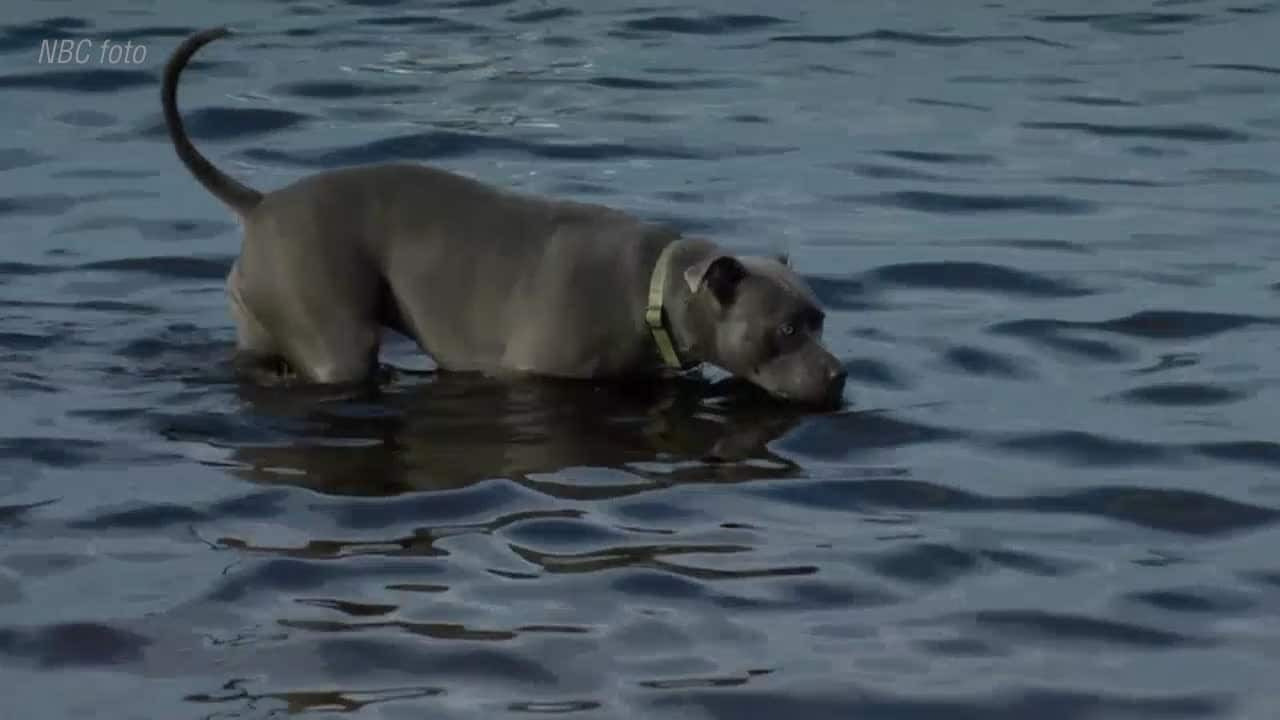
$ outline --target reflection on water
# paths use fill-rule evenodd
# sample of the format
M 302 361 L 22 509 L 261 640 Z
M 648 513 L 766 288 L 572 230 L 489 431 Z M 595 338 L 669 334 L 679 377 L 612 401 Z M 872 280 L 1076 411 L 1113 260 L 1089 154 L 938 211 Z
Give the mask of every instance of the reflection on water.
M 428 380 L 381 392 L 334 398 L 322 391 L 239 386 L 248 422 L 275 429 L 276 440 L 232 444 L 237 475 L 259 483 L 296 485 L 334 495 L 393 495 L 406 492 L 462 488 L 485 479 L 507 478 L 550 496 L 584 500 L 613 498 L 687 482 L 733 482 L 795 476 L 799 466 L 769 451 L 768 444 L 806 417 L 802 410 L 772 400 L 746 383 L 730 379 L 712 384 L 693 377 L 660 384 L 622 385 L 544 381 L 500 383 L 476 375 L 438 372 Z

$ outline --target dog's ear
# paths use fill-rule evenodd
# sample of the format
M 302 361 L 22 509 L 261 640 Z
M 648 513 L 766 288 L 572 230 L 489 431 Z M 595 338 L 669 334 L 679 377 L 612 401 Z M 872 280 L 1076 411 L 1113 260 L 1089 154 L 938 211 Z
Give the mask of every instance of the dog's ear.
M 701 287 L 706 287 L 723 306 L 732 302 L 738 285 L 748 272 L 745 266 L 736 258 L 726 255 L 708 257 L 684 270 L 684 276 L 691 293 L 696 293 Z

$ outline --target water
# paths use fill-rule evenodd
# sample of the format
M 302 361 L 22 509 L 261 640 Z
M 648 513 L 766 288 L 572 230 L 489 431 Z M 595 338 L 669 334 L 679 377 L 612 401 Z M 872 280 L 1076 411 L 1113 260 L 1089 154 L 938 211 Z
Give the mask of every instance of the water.
M 1280 402 L 1280 194 L 1280 3 L 1233 0 L 1194 2 L 702 3 L 700 7 L 486 0 L 438 3 L 297 1 L 276 3 L 40 2 L 6 8 L 0 81 L 0 393 L 0 718 L 23 718 L 503 717 L 542 712 L 586 718 L 1275 718 L 1280 667 L 1280 444 L 1274 435 Z M 180 168 L 159 125 L 158 71 L 170 49 L 191 30 L 227 22 L 241 32 L 204 50 L 179 93 L 197 143 L 223 167 L 262 189 L 329 165 L 399 159 L 436 163 L 501 185 L 612 204 L 750 252 L 788 251 L 830 308 L 828 342 L 851 370 L 845 411 L 812 416 L 781 408 L 718 376 L 659 389 L 489 383 L 440 375 L 403 341 L 383 353 L 400 372 L 376 396 L 260 389 L 237 383 L 228 364 L 233 332 L 220 284 L 239 243 L 233 219 Z M 141 43 L 145 62 L 54 67 L 36 62 L 42 39 Z

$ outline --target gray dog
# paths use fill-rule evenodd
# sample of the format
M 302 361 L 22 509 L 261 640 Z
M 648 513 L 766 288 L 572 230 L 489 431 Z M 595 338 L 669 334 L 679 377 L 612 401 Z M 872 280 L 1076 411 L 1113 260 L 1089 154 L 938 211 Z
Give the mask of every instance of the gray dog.
M 355 167 L 319 173 L 264 195 L 217 170 L 189 141 L 175 101 L 180 72 L 200 47 L 230 33 L 219 27 L 194 34 L 175 50 L 165 69 L 161 99 L 170 137 L 182 162 L 207 190 L 237 213 L 244 227 L 243 247 L 226 280 L 237 331 L 237 358 L 282 363 L 304 380 L 321 384 L 365 381 L 376 368 L 382 329 L 388 327 L 411 338 L 445 370 L 571 378 L 622 378 L 685 370 L 704 362 L 719 367 L 779 397 L 805 403 L 838 404 L 847 373 L 821 341 L 824 314 L 810 288 L 783 260 L 735 256 L 703 239 L 687 238 L 606 207 L 510 193 L 443 170 L 408 164 Z

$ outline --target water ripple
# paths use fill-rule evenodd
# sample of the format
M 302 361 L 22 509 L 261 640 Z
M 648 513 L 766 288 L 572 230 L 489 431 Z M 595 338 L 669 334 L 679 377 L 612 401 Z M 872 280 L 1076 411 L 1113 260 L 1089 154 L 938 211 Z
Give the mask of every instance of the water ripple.
M 1033 273 L 988 263 L 948 261 L 908 263 L 883 266 L 872 271 L 872 276 L 880 282 L 907 287 L 919 287 L 943 290 L 962 290 L 981 291 L 1019 296 L 1051 298 L 1070 298 L 1093 294 L 1089 290 Z
M 1140 107 L 1141 103 L 1121 98 L 1091 94 L 1087 95 L 1073 94 L 1054 96 L 1053 101 L 1090 107 Z
M 1235 402 L 1248 397 L 1248 393 L 1226 387 L 1202 383 L 1162 383 L 1137 387 L 1118 394 L 1117 398 L 1131 403 L 1170 406 L 1188 405 L 1193 406 L 1214 405 Z
M 0 216 L 57 216 L 65 213 L 81 201 L 77 198 L 60 194 L 43 194 L 39 195 L 20 195 L 5 197 L 0 197 Z
M 333 503 L 326 506 L 325 512 L 332 514 L 340 527 L 354 529 L 383 527 L 388 524 L 409 521 L 420 523 L 446 519 L 455 523 L 465 518 L 494 516 L 499 509 L 522 505 L 527 507 L 531 504 L 528 492 L 511 483 L 503 482 L 484 482 L 469 487 L 413 498 L 391 499 L 374 499 Z
M 978 570 L 981 564 L 980 558 L 973 554 L 952 546 L 934 543 L 920 543 L 902 547 L 880 555 L 870 563 L 875 572 L 891 579 L 921 584 L 942 585 Z
M 988 165 L 997 163 L 998 159 L 992 155 L 977 153 L 966 153 L 946 152 L 934 150 L 882 150 L 882 154 L 898 159 L 929 164 L 960 165 Z
M 1273 468 L 1280 468 L 1280 443 L 1269 441 L 1235 441 L 1227 442 L 1203 443 L 1196 446 L 1197 451 L 1209 457 L 1221 460 L 1226 460 Z
M 787 21 L 778 17 L 754 14 L 709 14 L 700 16 L 689 17 L 662 15 L 642 19 L 623 21 L 622 26 L 625 30 L 643 33 L 665 33 L 711 35 L 716 35 L 749 31 L 786 23 Z
M 1055 24 L 1084 24 L 1101 31 L 1132 35 L 1147 35 L 1176 34 L 1184 31 L 1184 26 L 1201 24 L 1210 16 L 1200 13 L 1183 13 L 1138 11 L 1132 12 L 1098 13 L 1059 13 L 1035 15 L 1033 19 L 1041 22 Z
M 0 148 L 0 172 L 40 164 L 50 160 L 51 156 L 21 148 Z
M 808 34 L 782 35 L 772 37 L 769 41 L 787 43 L 843 44 L 874 41 L 912 45 L 948 47 L 991 44 L 1032 44 L 1060 48 L 1069 48 L 1069 45 L 1029 35 L 954 35 L 908 32 L 885 29 L 880 29 L 862 33 L 841 35 L 837 34 L 817 35 Z
M 998 377 L 1008 379 L 1026 379 L 1032 376 L 1025 363 L 1004 355 L 973 346 L 957 346 L 946 349 L 944 356 L 944 362 L 965 373 L 973 375 Z
M 80 38 L 85 34 L 80 31 L 92 28 L 92 23 L 85 18 L 64 16 L 0 26 L 0 53 L 10 53 L 20 51 L 37 51 L 43 42 L 51 38 Z
M 236 227 L 231 223 L 223 221 L 194 221 L 183 218 L 167 220 L 114 216 L 90 216 L 56 228 L 55 234 L 78 234 L 129 229 L 148 241 L 170 241 L 182 239 L 209 238 L 226 235 Z M 206 260 L 195 258 L 137 258 L 92 262 L 81 265 L 81 269 L 92 270 L 149 271 L 159 275 L 165 274 L 164 267 L 172 268 L 182 264 L 189 268 Z M 229 264 L 220 273 L 225 277 Z
M 1204 647 L 1213 644 L 1207 639 L 1170 631 L 1160 630 L 1135 624 L 1104 620 L 1079 615 L 1021 610 L 985 610 L 973 614 L 973 622 L 982 629 L 1004 635 L 1055 643 L 1125 645 L 1143 648 Z
M 1005 327 L 1026 327 L 1028 323 L 1036 323 L 1037 327 L 1056 329 L 1069 329 L 1073 328 L 1094 330 L 1138 338 L 1165 340 L 1206 338 L 1250 327 L 1276 325 L 1278 320 L 1254 315 L 1174 310 L 1143 310 L 1126 316 L 1104 321 L 1018 321 L 1018 325 Z
M 965 432 L 892 418 L 888 414 L 877 412 L 844 412 L 824 418 L 823 422 L 806 424 L 776 442 L 777 449 L 803 454 L 810 457 L 829 459 L 846 459 L 868 451 L 955 440 L 964 437 Z
M 197 140 L 224 140 L 253 137 L 299 126 L 311 120 L 310 116 L 298 112 L 260 108 L 240 108 L 210 107 L 191 110 L 183 113 L 184 124 L 190 136 Z M 163 121 L 156 121 L 136 133 L 133 137 L 152 139 L 167 138 L 167 131 Z
M 261 149 L 248 150 L 243 154 L 254 161 L 306 167 L 336 167 L 350 165 L 411 160 L 427 161 L 478 155 L 507 154 L 522 154 L 545 159 L 592 161 L 635 158 L 706 159 L 714 156 L 708 151 L 665 146 L 602 142 L 592 143 L 572 143 L 523 141 L 504 137 L 448 131 L 433 131 L 392 137 L 348 147 L 306 152 L 295 152 Z
M 931 213 L 958 214 L 1004 212 L 1017 212 L 1059 215 L 1092 213 L 1096 208 L 1095 202 L 1055 195 L 996 195 L 949 193 L 924 191 L 897 191 L 885 193 L 869 198 L 871 202 L 894 207 Z
M 1238 314 L 1161 310 L 1145 310 L 1120 318 L 1103 321 L 1070 321 L 1043 319 L 1027 319 L 998 323 L 988 328 L 990 333 L 1025 338 L 1050 349 L 1067 353 L 1102 362 L 1118 362 L 1130 360 L 1135 355 L 1132 351 L 1104 340 L 1076 337 L 1071 334 L 1082 331 L 1106 333 L 1136 339 L 1169 341 L 1207 338 L 1246 328 L 1276 324 L 1274 319 Z
M 224 280 L 230 271 L 233 259 L 228 257 L 153 256 L 96 261 L 81 264 L 77 267 L 83 270 L 128 273 L 140 273 L 175 281 L 198 280 Z M 213 236 L 221 234 L 230 226 L 216 224 L 205 233 L 199 233 L 194 236 Z M 172 227 L 168 222 L 166 226 Z
M 557 679 L 557 674 L 543 663 L 519 656 L 510 650 L 496 650 L 481 648 L 454 648 L 447 645 L 435 645 L 413 642 L 413 638 L 382 639 L 356 638 L 318 639 L 314 644 L 317 655 L 333 675 L 353 679 L 391 675 L 406 678 L 429 677 L 450 680 L 487 681 L 504 685 L 551 686 Z
M 539 23 L 566 19 L 581 15 L 580 11 L 571 8 L 559 7 L 552 7 L 507 15 L 504 19 L 509 22 L 520 23 Z
M 844 362 L 843 365 L 849 377 L 858 382 L 887 388 L 900 390 L 907 389 L 911 384 L 906 378 L 903 372 L 895 368 L 885 361 L 871 358 L 854 358 Z
M 380 85 L 339 81 L 305 81 L 282 84 L 275 87 L 272 92 L 296 97 L 332 100 L 339 99 L 392 97 L 419 93 L 419 88 L 408 85 Z M 303 115 L 278 111 L 272 111 L 274 115 L 265 118 L 279 124 L 270 129 L 275 129 L 292 126 L 308 119 Z M 210 125 L 217 125 L 209 114 L 220 109 L 214 108 L 185 114 L 186 122 L 193 126 L 188 130 L 193 137 L 198 137 L 192 120 L 200 118 L 200 112 L 204 112 L 205 121 Z M 239 117 L 226 117 L 217 119 L 223 122 L 234 119 L 238 122 L 243 119 Z M 243 113 L 244 109 L 238 109 L 235 114 Z M 259 122 L 265 117 L 259 114 L 258 118 Z
M 1244 612 L 1254 607 L 1255 603 L 1245 596 L 1211 588 L 1178 588 L 1135 592 L 1126 596 L 1129 601 L 1164 611 L 1180 613 L 1231 614 Z
M 719 88 L 745 87 L 745 84 L 739 81 L 719 80 L 698 80 L 662 81 L 647 79 L 616 76 L 601 76 L 586 80 L 587 84 L 604 88 L 630 90 L 693 90 Z
M 0 439 L 0 459 L 18 460 L 25 459 L 44 465 L 61 468 L 74 468 L 102 463 L 112 448 L 106 443 L 100 441 L 72 438 L 27 436 L 10 436 Z M 56 342 L 55 338 L 32 338 L 39 347 L 46 347 Z
M 16 505 L 0 505 L 0 522 L 10 527 L 17 527 L 24 524 L 24 517 L 32 511 L 51 504 L 56 501 L 49 501 L 31 503 Z
M 860 279 L 816 276 L 807 276 L 805 279 L 825 306 L 842 310 L 851 310 L 870 309 L 878 305 L 865 281 Z
M 1091 466 L 1120 466 L 1136 464 L 1160 464 L 1175 460 L 1179 454 L 1174 450 L 1159 444 L 1122 440 L 1082 431 L 1042 431 L 1018 436 L 1000 441 L 998 446 L 1007 450 L 1059 459 L 1072 465 Z
M 391 15 L 385 16 L 362 18 L 356 21 L 358 24 L 382 27 L 411 29 L 415 32 L 449 35 L 457 34 L 462 35 L 476 34 L 485 30 L 482 26 L 474 24 L 443 17 L 423 15 Z
M 923 720 L 968 717 L 990 720 L 1019 720 L 1048 713 L 1056 720 L 1082 720 L 1103 717 L 1212 718 L 1229 711 L 1230 703 L 1220 697 L 1205 694 L 1149 695 L 1127 692 L 1122 694 L 1035 689 L 999 693 L 995 698 L 988 692 L 972 695 L 944 694 L 940 697 L 874 692 L 861 688 L 846 688 L 839 694 L 794 694 L 778 691 L 741 690 L 731 693 L 716 691 L 689 691 L 655 700 L 655 707 L 667 710 L 698 709 L 703 716 L 718 720 L 795 716 L 823 720 L 857 717 L 909 717 Z
M 1218 125 L 1205 123 L 1190 123 L 1159 125 L 1129 125 L 1077 122 L 1022 122 L 1021 126 L 1029 129 L 1073 131 L 1100 137 L 1140 138 L 1202 142 L 1243 142 L 1252 139 L 1249 134 Z
M 385 703 L 393 703 L 430 698 L 444 695 L 445 689 L 437 687 L 405 687 L 341 690 L 253 693 L 243 687 L 244 683 L 238 680 L 226 682 L 219 693 L 194 693 L 184 697 L 185 701 L 202 705 L 243 705 L 247 707 L 260 707 L 264 705 L 282 705 L 292 712 L 303 712 L 314 711 L 355 713 Z
M 136 633 L 93 622 L 66 622 L 29 629 L 0 627 L 0 654 L 27 661 L 42 669 L 60 669 L 101 666 L 107 667 L 138 660 L 149 643 L 148 639 Z
M 1280 75 L 1280 66 L 1275 66 L 1235 63 L 1208 63 L 1191 65 L 1195 68 L 1221 70 L 1271 75 Z
M 112 93 L 138 87 L 155 87 L 159 79 L 152 71 L 109 68 L 93 68 L 78 70 L 62 70 L 33 73 L 13 73 L 0 76 L 0 88 L 20 89 L 52 92 L 97 93 Z
M 1279 510 L 1238 502 L 1199 492 L 1120 486 L 1091 488 L 1072 492 L 1021 497 L 993 497 L 919 481 L 885 479 L 858 481 L 818 480 L 773 486 L 757 491 L 774 499 L 820 509 L 867 512 L 877 508 L 917 511 L 1027 511 L 1097 516 L 1163 531 L 1210 536 L 1257 529 L 1275 523 L 1280 515 Z

